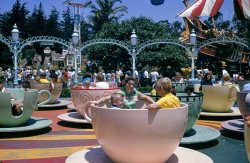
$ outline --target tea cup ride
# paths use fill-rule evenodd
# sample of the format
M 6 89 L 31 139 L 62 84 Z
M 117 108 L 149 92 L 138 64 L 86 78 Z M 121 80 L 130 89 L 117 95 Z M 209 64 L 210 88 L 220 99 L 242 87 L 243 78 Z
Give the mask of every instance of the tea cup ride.
M 202 93 L 204 94 L 203 99 L 201 116 L 209 116 L 226 117 L 230 117 L 241 116 L 241 114 L 238 107 L 233 107 L 237 99 L 237 92 L 239 92 L 240 91 L 237 85 L 233 85 L 232 87 L 218 85 L 214 86 L 207 85 L 203 85 L 202 88 Z
M 184 156 L 185 150 L 187 149 L 178 147 L 179 144 L 185 130 L 188 113 L 188 105 L 183 103 L 182 102 L 181 107 L 177 108 L 162 109 L 151 111 L 139 108 L 140 107 L 145 107 L 145 101 L 138 101 L 136 105 L 136 109 L 116 109 L 110 108 L 111 104 L 109 102 L 101 103 L 97 106 L 91 103 L 91 115 L 87 110 L 85 115 L 92 124 L 97 140 L 101 147 L 95 147 L 77 152 L 66 159 L 66 163 L 85 162 L 93 162 L 97 163 L 102 162 L 129 162 L 133 163 L 138 162 L 148 163 L 157 162 L 177 162 L 186 162 L 190 159 L 194 162 L 202 162 L 200 161 L 209 162 L 213 162 L 208 156 L 192 150 L 189 150 L 189 156 Z M 196 158 L 193 158 L 194 154 Z
M 180 143 L 183 144 L 189 144 L 202 143 L 215 140 L 216 139 L 220 136 L 220 132 L 217 130 L 213 128 L 202 125 L 198 125 L 194 123 L 199 119 L 199 118 L 201 110 L 201 106 L 203 101 L 203 94 L 201 93 L 194 93 L 190 95 L 190 96 L 185 93 L 177 93 L 176 95 L 180 100 L 183 104 L 184 103 L 188 104 L 189 108 L 188 113 L 188 119 L 185 131 L 185 133 Z
M 0 92 L 0 109 L 1 107 L 0 114 L 0 132 L 17 132 L 33 130 L 39 129 L 47 127 L 52 124 L 52 121 L 44 118 L 34 117 L 32 117 L 32 112 L 37 109 L 38 105 L 37 104 L 37 99 L 39 92 L 36 90 L 30 90 L 26 91 L 23 89 L 9 89 L 9 88 L 6 90 L 10 92 Z M 13 116 L 12 113 L 12 106 L 11 99 L 14 98 L 23 102 L 22 113 L 18 116 Z M 46 103 L 46 101 L 43 102 Z
M 85 119 L 84 118 L 84 111 L 86 106 L 89 106 L 89 102 L 91 101 L 95 101 L 103 97 L 108 96 L 115 92 L 116 92 L 121 89 L 117 87 L 113 87 L 108 89 L 86 89 L 79 86 L 77 87 L 71 87 L 70 90 L 72 102 L 74 105 L 77 112 L 73 112 L 62 114 L 58 116 L 59 119 L 67 122 L 78 123 L 90 123 Z
M 63 83 L 53 83 L 53 88 L 51 84 L 52 83 L 40 83 L 35 81 L 31 81 L 30 84 L 31 84 L 31 88 L 34 89 L 41 90 L 45 90 L 49 91 L 51 95 L 51 99 L 46 104 L 38 106 L 40 107 L 38 108 L 48 108 L 61 107 L 69 105 L 71 102 L 66 100 L 62 100 L 58 98 L 60 97 L 62 91 Z M 38 102 L 44 101 L 44 99 L 48 98 L 48 94 L 40 94 L 38 97 Z

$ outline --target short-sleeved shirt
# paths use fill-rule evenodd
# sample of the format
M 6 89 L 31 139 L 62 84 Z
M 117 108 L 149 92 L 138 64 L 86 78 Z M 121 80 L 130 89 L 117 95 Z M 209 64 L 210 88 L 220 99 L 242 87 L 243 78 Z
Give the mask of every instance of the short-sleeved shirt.
M 160 99 L 156 102 L 161 109 L 164 108 L 173 108 L 180 107 L 180 100 L 177 98 L 179 97 L 177 97 L 171 93 L 169 93 L 167 94 Z
M 130 94 L 126 93 L 125 89 L 124 88 L 117 92 L 118 93 L 123 94 L 125 98 L 124 99 L 124 108 L 130 109 L 135 108 L 136 104 L 136 101 L 138 101 L 138 94 L 136 90 L 134 89 Z

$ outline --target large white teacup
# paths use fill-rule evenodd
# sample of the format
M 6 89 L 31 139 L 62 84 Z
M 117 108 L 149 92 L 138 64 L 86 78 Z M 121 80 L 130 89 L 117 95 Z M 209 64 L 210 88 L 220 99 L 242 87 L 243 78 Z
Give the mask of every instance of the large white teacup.
M 42 90 L 46 90 L 50 92 L 50 95 L 46 93 L 39 94 L 38 97 L 38 103 L 42 102 L 43 101 L 44 101 L 50 97 L 48 96 L 51 96 L 49 101 L 45 104 L 55 104 L 58 100 L 60 96 L 62 91 L 63 83 L 54 83 L 53 85 L 53 89 L 51 83 L 41 83 L 33 81 L 29 82 L 31 83 L 31 88 L 33 89 Z
M 241 91 L 237 88 L 239 87 L 235 85 L 230 87 L 228 86 L 219 86 L 203 85 L 202 88 L 202 92 L 204 95 L 203 97 L 202 110 L 208 112 L 213 112 L 222 113 L 229 112 L 231 108 L 234 104 L 236 102 L 237 96 L 237 92 Z
M 98 141 L 104 151 L 114 162 L 141 163 L 147 163 L 164 162 L 169 159 L 178 146 L 184 132 L 187 120 L 188 110 L 188 105 L 183 103 L 182 102 L 181 107 L 177 108 L 161 109 L 153 111 L 138 108 L 146 106 L 144 101 L 138 101 L 137 104 L 136 109 L 115 109 L 109 108 L 110 103 L 101 103 L 97 106 L 91 103 L 91 116 L 87 118 L 91 120 L 91 121 Z
M 71 87 L 70 90 L 72 102 L 74 105 L 76 109 L 80 115 L 84 116 L 84 112 L 85 104 L 90 101 L 96 101 L 103 97 L 111 95 L 111 94 L 120 90 L 120 88 L 116 87 L 117 88 L 101 89 L 87 89 L 80 87 Z

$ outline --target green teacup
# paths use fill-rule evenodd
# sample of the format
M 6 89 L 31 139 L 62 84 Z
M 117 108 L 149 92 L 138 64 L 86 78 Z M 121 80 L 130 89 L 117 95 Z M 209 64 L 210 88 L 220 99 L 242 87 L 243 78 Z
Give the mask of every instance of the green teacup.
M 10 93 L 11 98 L 13 98 L 17 100 L 24 100 L 25 90 L 21 88 L 8 88 L 7 87 L 6 92 Z M 44 95 L 47 97 L 42 100 L 44 101 L 36 101 L 38 102 L 38 106 L 46 104 L 51 100 L 51 93 L 49 91 L 45 90 L 38 90 L 38 97 L 40 96 L 44 96 Z M 30 89 L 33 90 L 37 90 L 35 89 Z
M 25 91 L 21 89 L 15 89 L 16 92 L 15 97 L 21 99 L 23 99 L 23 111 L 21 115 L 19 116 L 15 116 L 15 117 L 12 115 L 11 98 L 13 98 L 13 90 L 11 93 L 5 92 L 0 92 L 0 126 L 3 127 L 13 127 L 20 126 L 27 122 L 31 116 L 33 111 L 33 110 L 37 109 L 37 100 L 38 92 L 37 90 L 33 90 Z
M 189 96 L 185 93 L 177 93 L 177 95 L 176 95 L 180 100 L 183 104 L 184 103 L 188 104 L 189 108 L 188 115 L 188 119 L 185 131 L 185 134 L 189 132 L 192 128 L 196 121 L 197 120 L 199 119 L 200 113 L 202 109 L 201 107 L 202 105 L 203 99 L 203 95 L 202 93 L 198 93 L 192 94 Z

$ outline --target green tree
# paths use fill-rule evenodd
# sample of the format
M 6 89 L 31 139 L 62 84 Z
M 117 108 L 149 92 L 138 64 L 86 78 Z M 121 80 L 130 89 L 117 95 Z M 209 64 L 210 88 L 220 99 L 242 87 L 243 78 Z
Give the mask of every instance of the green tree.
M 59 13 L 53 5 L 53 9 L 50 12 L 49 16 L 46 22 L 45 32 L 44 35 L 54 36 L 57 37 L 61 36 L 60 26 L 59 19 Z
M 26 7 L 26 3 L 22 4 L 21 5 L 20 0 L 16 0 L 16 1 L 12 7 L 11 11 L 7 12 L 4 13 L 1 17 L 0 22 L 1 30 L 1 34 L 2 34 L 7 37 L 11 35 L 11 30 L 13 29 L 13 25 L 16 24 L 17 24 L 19 30 L 21 31 L 20 36 L 24 38 L 27 37 L 27 16 L 29 12 Z
M 233 17 L 233 21 L 232 19 L 233 24 L 233 28 L 236 32 L 237 36 L 250 40 L 250 22 L 249 20 L 245 21 L 238 20 L 236 17 Z
M 29 18 L 28 24 L 29 28 L 28 27 L 30 36 L 39 36 L 45 34 L 46 28 L 46 16 L 43 9 L 42 3 L 40 3 L 38 9 L 37 8 L 36 6 L 35 6 L 33 11 L 30 17 Z
M 130 38 L 132 30 L 135 29 L 136 33 L 138 37 L 138 44 L 143 43 L 150 40 L 157 39 L 171 38 L 171 31 L 173 30 L 170 24 L 170 32 L 166 33 L 166 24 L 155 22 L 148 18 L 142 17 L 137 18 L 133 18 L 129 20 L 122 21 L 121 23 L 113 23 L 105 24 L 99 32 L 94 36 L 97 38 L 111 38 L 119 40 L 123 40 L 129 44 L 130 44 Z M 148 65 L 152 67 L 157 67 L 163 69 L 168 65 L 176 68 L 177 69 L 188 64 L 188 61 L 186 56 L 185 51 L 176 46 L 168 45 L 155 45 L 153 46 L 149 46 L 142 51 L 137 57 L 137 68 L 140 69 Z M 116 67 L 122 67 L 126 69 L 131 69 L 132 66 L 131 61 L 131 57 L 126 50 L 117 46 L 111 45 L 97 45 L 87 49 L 87 54 L 90 60 L 94 61 L 98 61 L 98 64 L 104 68 L 104 70 L 109 70 L 116 69 Z
M 93 27 L 93 29 L 94 33 L 98 32 L 105 23 L 117 22 L 124 14 L 125 13 L 127 13 L 127 7 L 122 5 L 123 6 L 116 6 L 116 3 L 122 3 L 122 0 L 96 0 L 96 4 L 91 3 L 91 11 L 92 15 L 90 17 L 90 21 Z
M 71 12 L 69 7 L 68 6 L 67 10 L 63 11 L 62 16 L 61 25 L 62 37 L 66 39 L 67 41 L 70 37 L 71 39 L 72 32 L 73 34 L 74 26 L 73 17 L 71 16 Z

